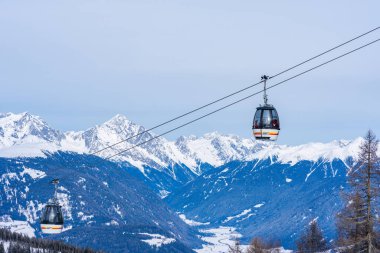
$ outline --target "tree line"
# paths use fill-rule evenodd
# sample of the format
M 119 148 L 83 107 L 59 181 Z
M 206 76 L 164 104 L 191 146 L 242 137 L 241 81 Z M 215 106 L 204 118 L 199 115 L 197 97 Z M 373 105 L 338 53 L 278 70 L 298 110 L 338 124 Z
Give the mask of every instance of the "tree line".
M 370 129 L 366 135 L 362 144 L 361 143 L 357 164 L 348 170 L 348 177 L 349 189 L 342 193 L 342 198 L 344 202 L 344 207 L 336 216 L 337 239 L 334 243 L 329 244 L 324 237 L 321 229 L 320 229 L 316 220 L 311 221 L 308 227 L 296 242 L 297 248 L 296 252 L 303 253 L 311 253 L 324 252 L 330 249 L 334 252 L 345 253 L 380 253 L 380 186 L 380 160 L 377 153 L 379 142 L 374 133 Z M 273 253 L 280 252 L 280 242 L 266 241 L 256 236 L 251 242 L 247 249 L 243 251 L 239 241 L 235 239 L 235 243 L 229 250 L 230 253 Z
M 4 246 L 4 242 L 9 242 L 9 246 L 7 250 L 7 253 L 59 253 L 95 253 L 100 252 L 87 248 L 82 248 L 78 247 L 59 241 L 46 239 L 36 238 L 29 237 L 29 236 L 13 232 L 5 228 L 0 228 L 0 253 L 6 253 L 5 248 Z

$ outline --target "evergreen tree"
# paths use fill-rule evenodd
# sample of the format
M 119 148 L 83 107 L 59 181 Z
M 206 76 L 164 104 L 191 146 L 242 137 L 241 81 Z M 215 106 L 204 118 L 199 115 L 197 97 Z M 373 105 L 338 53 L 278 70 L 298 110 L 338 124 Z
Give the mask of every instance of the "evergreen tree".
M 233 246 L 229 248 L 229 251 L 227 252 L 232 253 L 243 253 L 243 251 L 240 246 L 240 242 L 238 238 L 236 238 Z
M 256 237 L 254 238 L 253 238 L 248 248 L 247 249 L 246 253 L 275 253 L 280 252 L 279 246 L 280 248 L 280 243 L 275 241 L 269 242 L 264 241 L 262 238 Z
M 298 252 L 303 253 L 309 253 L 320 252 L 326 250 L 327 250 L 327 245 L 322 233 L 322 232 L 319 227 L 316 220 L 315 220 L 310 223 L 310 224 L 308 228 L 298 241 L 297 244 Z
M 16 233 L 4 228 L 0 228 L 0 240 L 6 241 L 11 243 L 8 248 L 7 253 L 31 253 L 29 252 L 38 253 L 51 253 L 56 252 L 67 253 L 65 252 L 72 253 L 76 252 L 80 253 L 84 253 L 100 252 L 102 251 L 94 251 L 88 248 L 84 249 L 67 244 L 63 242 L 38 238 L 31 238 L 25 235 L 20 234 Z M 4 253 L 4 248 L 2 243 L 0 243 L 0 253 Z M 30 249 L 33 248 L 33 250 Z
M 379 241 L 379 233 L 375 230 L 379 228 L 379 219 L 375 217 L 379 212 L 380 169 L 379 159 L 377 155 L 378 144 L 379 142 L 372 131 L 368 131 L 366 135 L 363 143 L 360 147 L 360 151 L 357 164 L 349 173 L 349 180 L 351 193 L 348 194 L 346 199 L 347 203 L 345 207 L 338 216 L 337 229 L 338 227 L 338 245 L 346 252 L 364 252 L 371 253 L 380 252 Z
M 248 248 L 246 253 L 266 253 L 266 249 L 264 241 L 260 238 L 255 237 L 251 242 Z
M 366 235 L 366 223 L 365 204 L 359 193 L 355 193 L 346 197 L 348 203 L 345 207 L 337 216 L 338 246 L 342 247 L 342 251 L 348 253 L 352 253 L 356 252 L 363 251 L 365 247 L 363 239 Z
M 0 246 L 0 253 L 5 253 L 5 249 L 3 244 L 1 241 Z

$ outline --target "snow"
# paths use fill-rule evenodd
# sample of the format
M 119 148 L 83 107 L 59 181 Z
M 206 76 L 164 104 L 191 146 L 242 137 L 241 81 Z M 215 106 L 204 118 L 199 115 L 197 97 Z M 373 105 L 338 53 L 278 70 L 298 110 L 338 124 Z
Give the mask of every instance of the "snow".
M 117 226 L 120 224 L 116 221 L 114 220 L 110 220 L 112 221 L 105 223 L 106 226 Z
M 20 174 L 21 176 L 25 176 L 23 175 L 28 174 L 32 179 L 36 179 L 45 177 L 46 175 L 46 173 L 42 171 L 34 169 L 28 168 L 24 166 L 23 169 L 23 170 Z
M 120 206 L 117 204 L 114 206 L 113 207 L 114 211 L 122 218 L 123 218 L 123 214 L 122 214 Z
M 209 222 L 204 223 L 192 220 L 186 218 L 185 214 L 179 214 L 179 217 L 187 224 L 191 226 L 201 226 L 208 225 L 211 223 Z
M 259 203 L 261 204 L 257 204 L 253 207 L 255 208 L 259 208 L 263 206 L 265 204 L 263 203 Z
M 59 202 L 62 207 L 62 211 L 65 219 L 72 220 L 72 207 L 70 203 L 70 195 L 67 193 L 58 192 L 57 195 L 58 202 Z M 68 190 L 64 188 L 63 189 L 63 190 L 68 192 Z M 62 190 L 61 187 L 60 189 Z
M 85 183 L 86 181 L 86 179 L 82 177 L 79 177 L 79 179 L 77 181 L 78 184 Z
M 234 245 L 236 237 L 237 238 L 243 237 L 240 233 L 236 232 L 236 228 L 232 227 L 221 226 L 217 228 L 212 228 L 199 231 L 205 233 L 210 234 L 211 235 L 204 236 L 200 238 L 207 243 L 203 244 L 201 249 L 194 249 L 198 253 L 221 253 L 228 252 L 229 248 Z M 241 245 L 241 248 L 244 249 L 248 247 L 247 245 Z
M 23 205 L 18 205 L 18 213 L 19 213 L 25 216 L 26 220 L 27 221 L 31 224 L 35 223 L 35 221 L 39 219 L 39 212 L 43 209 L 44 205 L 44 204 L 36 200 L 29 200 L 31 201 L 27 201 L 25 206 Z
M 273 249 L 273 251 L 271 252 L 276 253 L 294 253 L 292 252 L 296 253 L 292 250 L 287 250 L 282 247 L 278 248 Z M 322 253 L 328 253 L 331 251 L 327 251 L 325 252 L 319 252 Z
M 159 193 L 160 197 L 163 199 L 167 197 L 170 193 L 169 191 L 164 190 L 160 190 Z
M 138 234 L 143 235 L 150 237 L 150 239 L 146 239 L 140 240 L 148 244 L 153 247 L 154 246 L 158 248 L 162 246 L 163 245 L 174 243 L 177 240 L 173 238 L 169 238 L 159 234 L 141 233 Z
M 61 148 L 61 150 L 67 151 L 71 151 L 79 153 L 86 153 L 88 149 L 87 148 L 84 139 L 80 136 L 84 133 L 82 132 L 74 132 L 70 131 L 70 132 L 65 133 L 65 138 L 61 140 L 60 144 Z
M 133 166 L 139 169 L 142 173 L 143 174 L 146 176 L 145 170 L 144 167 L 145 163 L 141 162 L 142 161 L 137 161 L 133 159 L 127 159 L 128 163 L 129 163 Z
M 82 212 L 78 212 L 77 215 L 77 217 L 81 219 L 83 221 L 87 221 L 94 218 L 94 215 L 86 215 Z
M 313 222 L 317 222 L 317 221 L 319 218 L 319 216 L 316 217 L 311 221 L 309 223 L 310 226 Z
M 16 173 L 11 172 L 9 173 L 5 173 L 1 175 L 1 181 L 4 182 L 4 180 L 6 185 L 10 185 L 10 184 L 9 180 L 12 179 L 19 179 Z
M 19 157 L 46 157 L 46 155 L 44 151 L 54 152 L 60 149 L 59 148 L 59 147 L 53 144 L 47 143 L 41 143 L 35 142 L 31 139 L 32 143 L 16 144 L 13 146 L 0 148 L 0 157 L 16 158 Z
M 317 169 L 315 167 L 314 169 L 310 169 L 312 170 L 306 175 L 305 182 L 307 182 L 307 181 L 311 174 L 312 176 L 313 172 Z
M 243 236 L 239 233 L 238 233 L 234 227 L 230 227 L 220 226 L 221 227 L 202 230 L 199 230 L 204 233 L 210 234 L 211 235 L 201 237 L 202 240 L 206 242 L 206 244 L 203 244 L 201 249 L 193 249 L 198 253 L 222 253 L 229 252 L 230 247 L 231 247 L 235 244 L 235 240 L 240 238 Z M 277 247 L 275 252 L 282 253 L 292 253 L 292 250 L 286 250 L 282 247 L 278 248 Z M 240 246 L 244 253 L 250 245 L 240 245 Z
M 292 179 L 286 177 L 286 179 L 285 179 L 287 183 L 289 183 L 293 181 Z
M 352 158 L 357 159 L 359 151 L 359 147 L 363 140 L 364 139 L 360 137 L 352 141 L 334 141 L 327 143 L 312 143 L 296 146 L 291 147 L 286 145 L 268 144 L 267 148 L 261 150 L 254 154 L 249 157 L 249 160 L 260 159 L 265 159 L 271 157 L 277 157 L 277 161 L 283 163 L 294 165 L 300 161 L 304 160 L 316 162 L 321 159 L 328 161 L 332 161 L 335 159 L 345 160 L 349 157 L 354 157 Z
M 26 235 L 30 237 L 35 237 L 35 231 L 27 221 L 14 220 L 9 216 L 8 215 L 0 217 L 0 227 L 9 229 L 11 232 L 15 232 L 20 233 Z
M 23 157 L 36 156 L 45 157 L 43 150 L 54 151 L 58 149 L 59 141 L 63 134 L 49 127 L 42 119 L 37 116 L 31 115 L 26 112 L 18 114 L 8 113 L 0 114 L 0 130 L 2 134 L 2 138 L 0 138 L 0 156 L 5 157 Z
M 196 157 L 198 159 L 204 162 L 206 162 L 214 166 L 219 166 L 223 164 L 223 161 L 218 158 L 217 154 L 218 152 L 209 142 L 213 141 L 206 137 L 207 138 L 204 138 L 196 139 L 188 143 L 188 148 L 192 151 L 192 155 Z
M 228 217 L 223 221 L 221 222 L 224 223 L 225 223 L 231 220 L 239 218 L 243 216 L 245 216 L 251 212 L 253 210 L 251 209 L 247 209 L 243 211 L 239 214 L 234 216 L 230 216 Z M 257 206 L 256 204 L 255 208 Z
M 203 171 L 199 171 L 198 165 L 196 159 L 195 159 L 187 154 L 180 151 L 179 147 L 177 146 L 175 142 L 168 142 L 164 144 L 164 147 L 163 152 L 164 150 L 169 158 L 174 162 L 178 164 L 184 164 L 194 173 L 198 175 Z

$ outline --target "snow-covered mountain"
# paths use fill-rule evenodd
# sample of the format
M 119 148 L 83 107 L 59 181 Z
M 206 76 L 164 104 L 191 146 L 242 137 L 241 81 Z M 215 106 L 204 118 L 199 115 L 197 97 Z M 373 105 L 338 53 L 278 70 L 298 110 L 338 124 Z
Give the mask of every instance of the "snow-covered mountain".
M 120 161 L 126 161 L 141 169 L 145 166 L 159 170 L 178 164 L 184 165 L 198 175 L 203 171 L 198 167 L 202 164 L 208 164 L 214 167 L 222 165 L 234 160 L 247 161 L 276 155 L 281 161 L 295 163 L 300 160 L 316 160 L 322 157 L 327 159 L 338 158 L 344 158 L 356 155 L 362 138 L 351 141 L 334 141 L 330 143 L 313 143 L 297 146 L 278 145 L 265 142 L 257 142 L 251 139 L 245 139 L 232 135 L 225 135 L 214 132 L 201 137 L 191 136 L 187 137 L 181 136 L 174 143 L 161 137 L 119 155 L 113 159 Z M 61 150 L 82 153 L 93 153 L 113 144 L 122 142 L 112 147 L 96 154 L 105 158 L 132 147 L 137 144 L 153 138 L 155 134 L 151 132 L 147 132 L 131 139 L 131 137 L 146 130 L 144 127 L 132 122 L 125 116 L 119 114 L 106 122 L 84 131 L 64 133 L 51 127 L 39 117 L 26 113 L 17 114 L 9 113 L 0 114 L 0 157 L 21 157 L 44 156 L 44 151 L 52 151 Z M 128 141 L 120 142 L 127 139 Z
M 53 129 L 45 122 L 38 117 L 27 113 L 15 114 L 0 114 L 0 155 L 6 157 L 19 157 L 44 156 L 44 151 L 54 151 L 58 150 L 73 151 L 81 153 L 93 153 L 115 143 L 120 143 L 109 149 L 96 153 L 102 157 L 107 157 L 132 147 L 137 144 L 148 140 L 154 137 L 155 133 L 147 132 L 131 139 L 131 137 L 146 130 L 145 128 L 132 122 L 122 115 L 117 115 L 108 121 L 85 131 L 64 133 Z M 141 169 L 146 166 L 159 170 L 175 164 L 184 164 L 196 174 L 203 172 L 199 169 L 199 164 L 209 164 L 213 166 L 219 166 L 230 160 L 242 159 L 257 148 L 255 143 L 250 140 L 244 140 L 234 136 L 229 136 L 212 133 L 199 138 L 194 136 L 186 137 L 181 137 L 175 142 L 171 142 L 161 137 L 135 148 L 115 157 L 118 161 L 126 161 Z M 124 142 L 120 142 L 126 139 L 130 139 Z
M 136 137 L 132 137 L 145 131 L 144 127 L 132 122 L 124 116 L 119 114 L 106 122 L 84 131 L 74 132 L 63 132 L 54 129 L 37 116 L 26 113 L 17 114 L 8 113 L 0 115 L 0 157 L 33 157 L 37 156 L 44 157 L 46 152 L 52 153 L 58 150 L 90 154 L 99 151 L 96 155 L 105 158 L 127 149 L 127 151 L 111 159 L 135 167 L 132 173 L 146 181 L 149 186 L 163 197 L 180 186 L 191 181 L 204 172 L 211 168 L 218 167 L 235 160 L 244 161 L 251 161 L 258 159 L 275 158 L 280 162 L 295 164 L 301 160 L 316 161 L 321 158 L 331 160 L 338 158 L 344 161 L 348 156 L 356 157 L 361 142 L 361 138 L 351 141 L 334 141 L 330 143 L 313 143 L 297 146 L 278 145 L 272 143 L 255 141 L 251 139 L 244 139 L 237 136 L 220 134 L 216 132 L 207 134 L 201 137 L 192 136 L 186 137 L 182 136 L 173 142 L 161 137 L 132 149 L 135 145 L 146 141 L 156 136 L 153 132 L 146 132 Z M 102 151 L 106 147 L 118 143 L 110 148 Z
M 42 155 L 41 150 L 47 149 L 49 150 L 56 149 L 61 141 L 65 138 L 65 135 L 60 132 L 49 127 L 47 123 L 43 121 L 40 117 L 28 114 L 28 113 L 15 114 L 11 113 L 0 114 L 0 156 L 6 157 L 19 156 L 31 156 Z

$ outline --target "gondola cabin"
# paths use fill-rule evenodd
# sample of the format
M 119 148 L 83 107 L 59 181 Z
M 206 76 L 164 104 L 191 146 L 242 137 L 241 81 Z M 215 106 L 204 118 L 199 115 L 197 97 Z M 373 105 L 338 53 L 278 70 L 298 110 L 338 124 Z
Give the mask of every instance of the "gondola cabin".
M 43 233 L 48 234 L 57 234 L 62 232 L 64 223 L 61 207 L 61 206 L 55 203 L 48 203 L 44 208 L 40 222 L 41 229 Z
M 46 205 L 42 211 L 42 214 L 40 220 L 40 225 L 42 232 L 42 233 L 49 234 L 57 234 L 62 232 L 64 224 L 64 222 L 62 210 L 57 198 L 57 186 L 59 183 L 59 179 L 55 179 L 50 182 L 55 186 L 54 196 Z
M 265 105 L 263 106 L 257 107 L 253 122 L 253 134 L 256 140 L 265 140 L 276 141 L 278 137 L 280 129 L 280 122 L 278 114 L 276 110 L 273 106 L 269 105 Z

